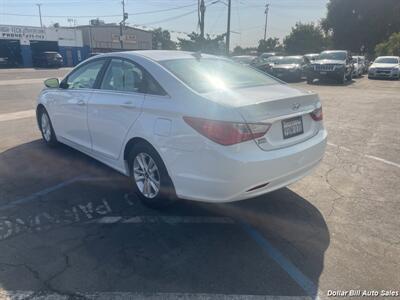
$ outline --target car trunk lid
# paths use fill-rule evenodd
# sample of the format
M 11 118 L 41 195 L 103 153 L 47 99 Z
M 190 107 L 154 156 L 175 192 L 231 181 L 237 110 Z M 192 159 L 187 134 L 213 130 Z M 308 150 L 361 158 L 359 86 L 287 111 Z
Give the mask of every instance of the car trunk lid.
M 321 105 L 316 94 L 292 88 L 284 84 L 273 85 L 237 89 L 226 91 L 216 91 L 207 94 L 207 98 L 218 102 L 224 104 L 232 106 L 239 112 L 247 123 L 270 123 L 271 127 L 265 136 L 256 139 L 255 141 L 260 148 L 267 151 L 287 147 L 299 143 L 308 139 L 315 135 L 319 130 L 319 126 L 309 114 Z M 303 133 L 290 137 L 285 137 L 283 131 L 286 126 L 297 122 L 298 127 L 302 123 Z

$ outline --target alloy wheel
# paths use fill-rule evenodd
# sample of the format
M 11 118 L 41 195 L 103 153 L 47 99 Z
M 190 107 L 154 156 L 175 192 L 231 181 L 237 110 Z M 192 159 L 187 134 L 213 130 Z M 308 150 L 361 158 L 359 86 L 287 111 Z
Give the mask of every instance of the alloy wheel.
M 41 120 L 41 131 L 42 129 L 43 136 L 47 142 L 50 142 L 51 138 L 51 127 L 49 118 L 47 114 L 46 113 L 42 113 Z
M 134 160 L 133 166 L 133 170 L 134 180 L 139 190 L 145 197 L 150 199 L 154 198 L 159 194 L 160 190 L 160 173 L 158 168 L 155 162 L 151 156 L 146 153 L 141 152 L 137 154 Z

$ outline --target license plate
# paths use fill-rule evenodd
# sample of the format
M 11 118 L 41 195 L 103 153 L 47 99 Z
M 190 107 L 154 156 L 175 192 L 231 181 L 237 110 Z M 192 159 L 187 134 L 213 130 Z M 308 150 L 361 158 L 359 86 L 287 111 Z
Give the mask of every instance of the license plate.
M 326 75 L 328 73 L 325 71 L 320 72 L 321 75 Z
M 296 117 L 282 121 L 282 125 L 283 137 L 285 139 L 293 137 L 298 135 L 303 134 L 304 130 L 303 129 L 302 117 L 300 116 L 301 117 Z

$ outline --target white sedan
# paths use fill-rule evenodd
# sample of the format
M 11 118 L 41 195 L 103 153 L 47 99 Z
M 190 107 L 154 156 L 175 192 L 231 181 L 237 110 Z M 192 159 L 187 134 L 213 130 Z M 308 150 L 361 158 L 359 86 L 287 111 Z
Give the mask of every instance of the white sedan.
M 59 142 L 77 149 L 131 178 L 133 189 L 145 204 L 155 207 L 163 207 L 177 198 L 211 202 L 229 202 L 253 197 L 281 188 L 298 180 L 310 172 L 323 157 L 327 140 L 327 133 L 323 126 L 321 102 L 316 94 L 295 89 L 261 72 L 220 57 L 180 51 L 160 51 L 154 50 L 104 54 L 88 59 L 76 67 L 60 82 L 55 78 L 48 79 L 38 99 L 37 119 L 44 141 L 51 147 Z

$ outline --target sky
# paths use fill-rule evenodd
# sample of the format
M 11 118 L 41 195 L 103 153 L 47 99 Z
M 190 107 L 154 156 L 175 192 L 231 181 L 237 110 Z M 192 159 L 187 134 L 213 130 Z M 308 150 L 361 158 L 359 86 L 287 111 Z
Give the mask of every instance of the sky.
M 265 19 L 265 4 L 269 2 L 267 37 L 277 37 L 282 40 L 289 33 L 296 22 L 317 22 L 326 15 L 326 5 L 329 0 L 232 0 L 231 21 L 231 44 L 232 48 L 238 45 L 244 47 L 257 46 L 259 40 L 263 38 Z M 122 13 L 122 0 L 0 0 L 0 25 L 17 25 L 40 26 L 37 3 L 41 3 L 42 18 L 44 26 L 50 26 L 57 21 L 61 26 L 83 25 L 88 24 L 90 19 L 97 17 L 107 22 L 120 22 Z M 144 29 L 149 29 L 160 27 L 172 31 L 173 38 L 182 37 L 193 31 L 198 32 L 197 0 L 125 0 L 126 13 L 130 14 L 126 24 Z M 205 0 L 206 5 L 205 26 L 205 32 L 211 35 L 226 33 L 227 21 L 227 0 Z

